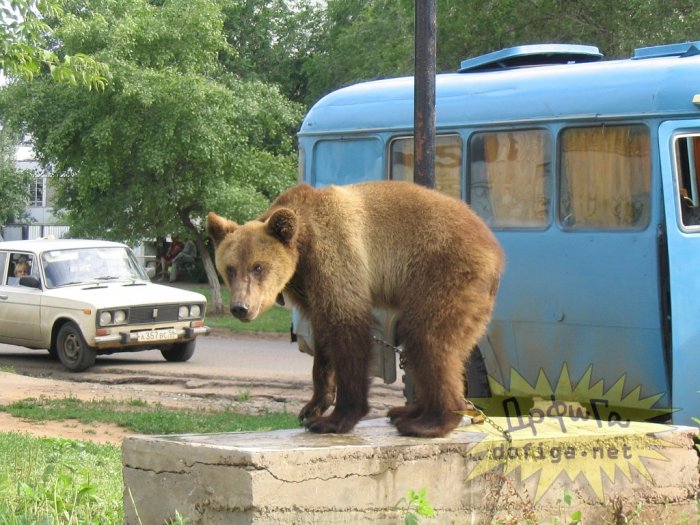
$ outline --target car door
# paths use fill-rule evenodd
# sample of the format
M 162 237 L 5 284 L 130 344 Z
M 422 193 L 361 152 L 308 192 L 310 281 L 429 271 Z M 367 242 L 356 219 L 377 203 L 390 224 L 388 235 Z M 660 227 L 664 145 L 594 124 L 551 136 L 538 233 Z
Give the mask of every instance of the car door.
M 19 280 L 20 268 L 27 268 L 27 274 L 39 277 L 38 259 L 34 254 L 19 252 L 5 252 L 5 256 L 3 280 L 0 286 L 0 342 L 30 347 L 39 345 L 41 341 L 41 306 L 42 290 L 20 285 Z
M 681 424 L 694 424 L 692 417 L 700 417 L 700 381 L 698 374 L 700 367 L 700 323 L 697 318 L 700 308 L 700 120 L 687 121 L 671 121 L 662 124 L 659 129 L 660 161 L 662 172 L 668 248 L 671 334 L 672 388 L 672 405 L 675 410 L 673 422 Z

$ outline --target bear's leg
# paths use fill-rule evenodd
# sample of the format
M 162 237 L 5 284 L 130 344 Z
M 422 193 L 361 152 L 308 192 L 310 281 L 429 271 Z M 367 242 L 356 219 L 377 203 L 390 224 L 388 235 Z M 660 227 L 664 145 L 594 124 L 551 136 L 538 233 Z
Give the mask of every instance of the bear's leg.
M 315 347 L 312 373 L 313 381 L 313 395 L 311 399 L 301 410 L 299 414 L 299 419 L 302 424 L 311 419 L 321 416 L 334 402 L 336 393 L 335 378 L 332 365 L 327 352 L 323 352 Z
M 424 300 L 411 303 L 403 311 L 400 335 L 408 363 L 413 373 L 418 405 L 392 409 L 389 415 L 399 432 L 404 435 L 427 437 L 438 437 L 446 435 L 460 423 L 462 415 L 454 412 L 467 408 L 464 396 L 464 365 L 467 357 L 485 330 L 493 304 L 492 282 L 473 279 L 458 283 L 452 283 L 451 289 L 437 290 Z
M 447 434 L 460 423 L 462 416 L 454 412 L 467 408 L 463 395 L 463 361 L 455 357 L 451 359 L 447 359 L 440 363 L 435 362 L 430 359 L 423 361 L 413 370 L 418 400 L 417 404 L 394 408 L 389 413 L 390 419 L 401 435 L 424 437 L 441 437 Z M 443 378 L 438 383 L 435 378 Z
M 336 402 L 331 415 L 306 420 L 303 425 L 310 431 L 320 433 L 345 433 L 351 431 L 359 420 L 368 413 L 369 369 L 372 342 L 371 331 L 372 316 L 368 312 L 359 322 L 338 324 L 331 327 L 324 325 L 318 329 L 314 326 L 315 346 L 328 354 L 335 372 L 336 386 Z

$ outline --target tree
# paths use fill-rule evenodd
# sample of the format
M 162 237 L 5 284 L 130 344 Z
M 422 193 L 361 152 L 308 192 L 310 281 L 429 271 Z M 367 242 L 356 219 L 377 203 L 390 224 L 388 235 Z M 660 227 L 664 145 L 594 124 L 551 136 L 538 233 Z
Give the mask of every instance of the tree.
M 258 80 L 278 85 L 283 94 L 296 102 L 303 102 L 307 88 L 307 77 L 303 66 L 313 51 L 315 32 L 323 12 L 312 0 L 222 0 L 221 4 L 224 17 L 224 34 L 234 54 L 222 54 L 222 63 L 227 70 L 244 79 Z
M 50 28 L 43 18 L 54 18 L 62 16 L 61 2 L 57 0 L 14 0 L 10 3 L 4 2 L 1 9 L 0 22 L 0 40 L 3 44 L 0 50 L 0 70 L 10 77 L 30 79 L 40 72 L 42 67 L 47 67 L 54 80 L 74 85 L 82 84 L 90 89 L 103 89 L 107 79 L 108 71 L 106 67 L 89 56 L 78 52 L 72 55 L 65 54 L 59 56 L 47 46 L 46 38 L 50 36 Z
M 697 39 L 700 25 L 700 8 L 695 0 L 589 0 L 585 2 L 572 2 L 568 0 L 440 0 L 437 4 L 437 68 L 441 72 L 455 71 L 463 59 L 512 46 L 534 43 L 578 43 L 598 46 L 607 58 L 629 57 L 634 48 Z M 305 101 L 311 103 L 326 93 L 347 84 L 365 80 L 414 74 L 413 46 L 414 0 L 328 0 L 323 15 L 316 47 L 304 64 L 309 88 Z
M 42 163 L 52 164 L 57 185 L 56 206 L 64 210 L 74 234 L 134 242 L 181 232 L 195 239 L 212 291 L 214 310 L 222 311 L 219 281 L 205 242 L 203 217 L 210 209 L 239 220 L 249 219 L 263 210 L 275 195 L 295 181 L 296 164 L 291 132 L 298 124 L 302 111 L 280 94 L 278 88 L 255 81 L 243 81 L 221 69 L 217 54 L 229 50 L 222 34 L 223 18 L 216 4 L 208 0 L 171 0 L 158 7 L 145 0 L 74 0 L 54 30 L 67 53 L 80 46 L 111 67 L 112 80 L 101 93 L 75 89 L 39 78 L 7 87 L 2 107 L 15 125 L 31 132 Z
M 29 189 L 32 177 L 31 171 L 26 170 L 17 170 L 15 164 L 15 146 L 18 142 L 17 138 L 4 129 L 0 129 L 0 203 L 0 225 L 16 220 L 26 209 L 29 198 Z

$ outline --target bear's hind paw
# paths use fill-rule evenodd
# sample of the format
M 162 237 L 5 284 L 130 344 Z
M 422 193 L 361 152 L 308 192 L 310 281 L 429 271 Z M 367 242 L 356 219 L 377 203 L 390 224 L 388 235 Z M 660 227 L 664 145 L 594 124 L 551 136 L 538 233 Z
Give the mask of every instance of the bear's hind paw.
M 398 418 L 391 420 L 400 434 L 406 436 L 431 438 L 444 437 L 457 427 L 461 420 L 461 416 L 456 414 L 446 414 L 441 417 L 426 417 L 422 416 L 417 418 Z

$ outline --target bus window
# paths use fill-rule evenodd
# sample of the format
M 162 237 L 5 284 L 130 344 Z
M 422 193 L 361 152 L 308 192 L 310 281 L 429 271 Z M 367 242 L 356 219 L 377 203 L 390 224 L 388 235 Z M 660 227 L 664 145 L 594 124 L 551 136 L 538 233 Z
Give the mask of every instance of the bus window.
M 675 159 L 680 201 L 681 217 L 684 226 L 700 226 L 700 200 L 698 176 L 700 172 L 700 136 L 684 136 L 676 139 L 675 144 Z
M 461 176 L 462 152 L 461 139 L 459 135 L 438 135 L 436 139 L 435 180 L 436 189 L 448 195 L 461 199 Z M 412 136 L 393 140 L 390 146 L 390 178 L 394 180 L 401 180 L 413 182 L 414 154 L 414 144 Z
M 324 187 L 331 184 L 342 185 L 361 182 L 379 180 L 383 180 L 383 164 L 382 160 L 383 152 L 382 142 L 377 139 L 354 139 L 350 140 L 327 140 L 319 141 L 315 146 L 314 150 L 312 182 L 315 187 Z
M 642 229 L 648 224 L 650 213 L 650 184 L 651 170 L 649 134 L 646 127 L 641 125 L 625 126 L 602 126 L 566 129 L 562 132 L 560 140 L 560 173 L 561 181 L 559 219 L 564 229 Z
M 492 228 L 545 228 L 549 221 L 551 166 L 551 136 L 546 130 L 521 130 L 477 133 L 470 139 L 469 152 L 470 180 L 470 203 L 475 212 Z

